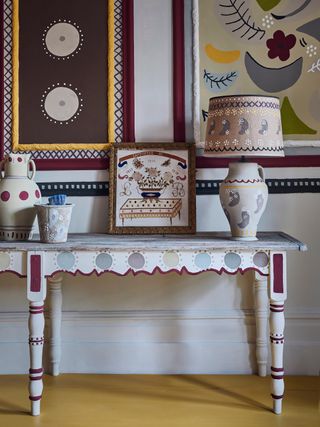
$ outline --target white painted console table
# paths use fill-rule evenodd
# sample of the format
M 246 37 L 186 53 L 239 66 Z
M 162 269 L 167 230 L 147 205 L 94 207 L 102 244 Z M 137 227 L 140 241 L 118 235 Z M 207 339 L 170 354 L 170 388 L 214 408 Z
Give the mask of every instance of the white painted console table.
M 185 236 L 114 236 L 99 234 L 70 235 L 68 242 L 60 244 L 44 244 L 37 241 L 19 242 L 0 242 L 0 272 L 13 272 L 27 279 L 27 295 L 30 310 L 29 321 L 30 372 L 29 391 L 32 415 L 39 415 L 43 386 L 42 352 L 44 341 L 44 301 L 46 297 L 46 283 L 48 279 L 51 296 L 50 314 L 51 318 L 50 357 L 53 375 L 59 375 L 61 310 L 62 299 L 61 288 L 61 276 L 55 274 L 61 272 L 89 275 L 93 273 L 100 274 L 109 272 L 123 276 L 131 272 L 135 274 L 142 272 L 149 274 L 175 272 L 190 274 L 196 274 L 207 271 L 231 274 L 242 273 L 249 270 L 255 270 L 256 336 L 256 352 L 260 375 L 265 377 L 268 351 L 267 343 L 268 299 L 270 303 L 270 333 L 272 360 L 271 370 L 273 407 L 275 413 L 281 413 L 282 401 L 284 390 L 283 346 L 284 340 L 284 303 L 287 294 L 286 275 L 286 250 L 306 250 L 306 245 L 281 232 L 273 233 L 258 233 L 259 240 L 247 242 L 229 240 L 227 233 L 201 233 Z

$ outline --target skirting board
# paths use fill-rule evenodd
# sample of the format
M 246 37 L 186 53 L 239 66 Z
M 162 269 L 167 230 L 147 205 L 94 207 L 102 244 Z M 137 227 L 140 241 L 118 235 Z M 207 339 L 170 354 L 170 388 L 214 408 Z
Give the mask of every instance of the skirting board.
M 119 374 L 130 373 L 159 374 L 199 373 L 208 374 L 251 374 L 257 371 L 255 359 L 255 324 L 252 310 L 219 310 L 215 311 L 193 310 L 188 311 L 166 310 L 153 311 L 75 312 L 64 312 L 62 326 L 62 350 L 61 373 L 106 373 Z M 287 374 L 304 375 L 319 375 L 320 345 L 318 332 L 320 328 L 320 312 L 306 310 L 286 313 L 286 321 L 285 370 Z M 0 374 L 19 374 L 28 372 L 27 313 L 8 313 L 0 313 Z M 48 369 L 48 341 L 47 339 L 43 366 Z

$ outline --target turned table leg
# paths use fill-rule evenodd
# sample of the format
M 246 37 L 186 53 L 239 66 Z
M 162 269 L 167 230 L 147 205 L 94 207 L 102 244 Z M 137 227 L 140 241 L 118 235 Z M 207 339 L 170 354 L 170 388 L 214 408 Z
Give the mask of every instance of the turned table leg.
M 29 344 L 30 358 L 29 381 L 29 398 L 31 402 L 31 415 L 40 415 L 40 404 L 42 395 L 43 385 L 42 377 L 43 375 L 42 358 L 44 339 L 44 302 L 46 295 L 46 280 L 44 276 L 44 253 L 40 252 L 28 252 L 27 257 L 27 297 L 29 301 Z
M 270 263 L 270 281 L 269 285 L 270 303 L 270 330 L 271 352 L 271 384 L 273 403 L 273 412 L 280 415 L 282 411 L 282 402 L 284 394 L 284 366 L 283 361 L 284 339 L 284 328 L 285 324 L 284 311 L 284 302 L 287 296 L 286 269 L 286 253 L 272 253 Z
M 29 398 L 31 402 L 31 411 L 32 415 L 40 415 L 40 404 L 43 388 L 43 383 L 42 379 L 43 375 L 42 358 L 44 339 L 43 332 L 44 334 L 44 301 L 37 302 L 30 302 L 29 309 L 29 344 L 30 358 L 29 381 Z
M 271 300 L 270 305 L 270 337 L 271 345 L 272 363 L 271 367 L 272 387 L 273 409 L 276 414 L 280 414 L 282 410 L 282 401 L 284 393 L 284 378 L 283 357 L 284 335 L 284 328 L 285 324 L 284 315 L 284 304 L 280 302 Z
M 49 307 L 50 331 L 50 354 L 51 374 L 55 376 L 59 375 L 60 370 L 61 348 L 61 329 L 62 307 L 62 275 L 58 275 L 48 279 Z
M 258 367 L 258 372 L 259 376 L 266 376 L 267 370 L 268 346 L 267 334 L 268 318 L 269 313 L 268 310 L 268 291 L 267 287 L 268 281 L 266 276 L 263 276 L 256 272 L 255 275 L 254 290 L 255 308 L 256 330 L 256 355 Z

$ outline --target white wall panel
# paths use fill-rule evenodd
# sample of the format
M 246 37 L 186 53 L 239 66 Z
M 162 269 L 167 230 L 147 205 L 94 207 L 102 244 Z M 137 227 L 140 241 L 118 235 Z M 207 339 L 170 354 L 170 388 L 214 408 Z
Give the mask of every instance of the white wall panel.
M 168 141 L 173 141 L 173 121 L 172 114 L 173 108 L 172 85 L 172 9 L 171 0 L 134 0 L 134 9 L 135 31 L 134 35 L 135 53 L 135 116 L 136 140 L 141 142 Z

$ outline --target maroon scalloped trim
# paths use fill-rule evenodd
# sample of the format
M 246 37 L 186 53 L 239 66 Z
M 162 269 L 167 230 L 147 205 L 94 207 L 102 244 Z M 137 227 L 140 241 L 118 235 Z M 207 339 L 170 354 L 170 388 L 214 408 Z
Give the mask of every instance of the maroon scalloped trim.
M 1 7 L 0 16 L 0 35 L 1 33 L 0 42 L 0 53 L 1 51 L 0 60 L 1 73 L 0 86 L 1 99 L 0 106 L 1 123 L 0 130 L 0 160 L 2 160 L 4 156 L 4 53 L 3 55 L 4 49 L 4 1 L 0 0 L 0 9 Z
M 236 179 L 234 180 L 226 180 L 223 182 L 228 183 L 260 183 L 265 182 L 261 179 L 245 180 L 240 180 Z
M 193 272 L 189 271 L 186 267 L 182 267 L 181 270 L 173 269 L 163 271 L 160 267 L 156 266 L 151 272 L 145 271 L 136 271 L 130 268 L 123 273 L 119 273 L 111 270 L 107 270 L 99 272 L 95 269 L 89 273 L 85 273 L 78 269 L 73 272 L 62 270 L 56 270 L 52 273 L 50 275 L 46 275 L 46 278 L 50 278 L 59 273 L 64 273 L 69 274 L 73 276 L 80 274 L 84 276 L 89 276 L 95 274 L 99 277 L 104 274 L 109 273 L 114 274 L 121 277 L 132 273 L 134 277 L 140 274 L 145 274 L 151 276 L 157 273 L 164 274 L 172 273 L 176 273 L 180 275 L 186 274 L 191 275 L 196 275 L 201 274 L 205 272 L 214 272 L 220 275 L 224 273 L 232 275 L 235 275 L 239 273 L 243 275 L 248 271 L 254 271 L 258 272 L 261 276 L 268 276 L 268 273 L 264 273 L 260 270 L 254 267 L 249 267 L 245 269 L 240 268 L 236 270 L 231 272 L 227 270 L 223 267 L 220 270 L 216 269 L 210 269 L 202 270 L 198 272 Z

